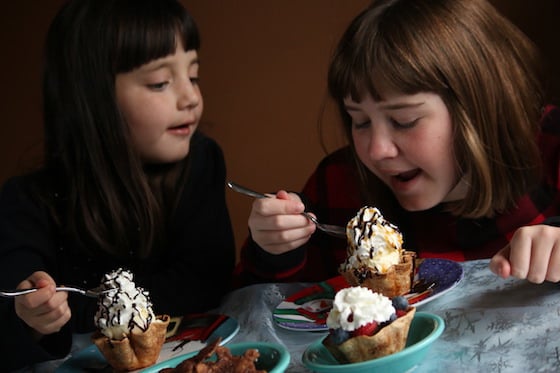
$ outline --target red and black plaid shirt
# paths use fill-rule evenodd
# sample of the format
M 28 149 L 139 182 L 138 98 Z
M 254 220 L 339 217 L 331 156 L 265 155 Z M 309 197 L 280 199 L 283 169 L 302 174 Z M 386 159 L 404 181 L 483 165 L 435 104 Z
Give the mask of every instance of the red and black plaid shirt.
M 516 229 L 522 226 L 543 223 L 545 219 L 550 218 L 546 223 L 557 225 L 554 218 L 560 214 L 560 110 L 549 105 L 544 114 L 539 139 L 544 161 L 544 178 L 539 187 L 519 200 L 517 208 L 494 218 L 466 219 L 453 216 L 438 206 L 421 212 L 406 212 L 407 230 L 402 229 L 405 249 L 416 251 L 419 257 L 430 257 L 447 258 L 459 261 L 488 258 L 508 243 Z M 346 243 L 344 239 L 334 238 L 317 231 L 306 245 L 286 254 L 272 255 L 265 252 L 250 237 L 242 250 L 241 259 L 236 272 L 238 286 L 256 282 L 321 281 L 337 275 L 339 265 L 346 259 Z M 304 187 L 302 195 L 309 210 L 317 214 L 320 221 L 344 226 L 364 204 L 359 189 L 349 148 L 342 148 L 323 159 Z

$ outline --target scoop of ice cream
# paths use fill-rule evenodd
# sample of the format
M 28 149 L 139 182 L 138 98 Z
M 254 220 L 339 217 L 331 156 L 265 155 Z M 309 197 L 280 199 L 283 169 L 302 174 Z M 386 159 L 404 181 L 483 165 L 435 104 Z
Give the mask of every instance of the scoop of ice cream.
M 349 221 L 346 228 L 348 244 L 347 251 L 347 260 L 342 265 L 342 270 L 348 270 L 365 266 L 370 268 L 374 268 L 378 273 L 383 274 L 392 266 L 401 262 L 402 256 L 402 234 L 396 226 L 385 220 L 380 211 L 376 208 L 366 206 L 361 208 L 356 216 Z
M 336 329 L 341 328 L 346 331 L 350 332 L 355 330 L 362 326 L 370 323 L 374 321 L 380 324 L 389 320 L 396 311 L 392 304 L 392 302 L 389 298 L 364 287 L 350 287 L 341 290 L 336 294 L 331 311 L 329 312 L 326 323 L 329 329 Z
M 148 292 L 141 288 L 136 286 L 133 280 L 133 276 L 131 272 L 120 268 L 108 274 L 104 275 L 101 285 L 101 289 L 105 290 L 112 289 L 98 298 L 98 309 L 95 316 L 95 323 L 99 330 L 106 336 L 112 339 L 120 340 L 132 333 L 136 333 L 145 332 L 155 318 Z

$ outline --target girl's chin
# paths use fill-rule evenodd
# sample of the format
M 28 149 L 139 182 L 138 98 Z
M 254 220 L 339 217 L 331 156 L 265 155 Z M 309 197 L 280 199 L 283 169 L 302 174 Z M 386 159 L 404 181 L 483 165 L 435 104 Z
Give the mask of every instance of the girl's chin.
M 188 156 L 189 152 L 189 146 L 185 149 L 176 151 L 172 153 L 153 155 L 144 159 L 144 164 L 168 164 L 182 161 Z
M 414 212 L 427 210 L 432 208 L 436 206 L 443 201 L 440 200 L 436 200 L 432 198 L 427 198 L 417 197 L 413 198 L 400 196 L 396 195 L 397 199 L 402 208 L 408 211 Z

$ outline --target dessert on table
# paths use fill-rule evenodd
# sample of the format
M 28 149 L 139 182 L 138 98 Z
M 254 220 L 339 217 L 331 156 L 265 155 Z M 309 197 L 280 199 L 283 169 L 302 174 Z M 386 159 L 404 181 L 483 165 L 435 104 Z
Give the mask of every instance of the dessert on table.
M 360 209 L 356 216 L 347 223 L 347 258 L 340 266 L 339 271 L 351 286 L 361 286 L 369 288 L 390 298 L 406 294 L 411 290 L 414 273 L 415 252 L 403 250 L 403 239 L 400 230 L 384 218 L 380 211 L 376 208 L 365 206 Z
M 148 292 L 141 288 L 136 286 L 131 272 L 120 268 L 104 276 L 101 285 L 101 290 L 110 290 L 103 293 L 98 299 L 98 309 L 95 316 L 95 322 L 97 329 L 91 339 L 115 371 L 131 371 L 152 365 L 156 362 L 165 339 L 168 324 L 170 319 L 168 315 L 155 316 Z
M 398 296 L 391 299 L 368 288 L 362 287 L 350 287 L 341 290 L 336 294 L 332 308 L 327 318 L 327 325 L 329 329 L 329 335 L 321 342 L 340 363 L 354 363 L 373 359 L 389 355 L 402 350 L 406 345 L 408 333 L 416 308 L 410 307 L 405 297 Z

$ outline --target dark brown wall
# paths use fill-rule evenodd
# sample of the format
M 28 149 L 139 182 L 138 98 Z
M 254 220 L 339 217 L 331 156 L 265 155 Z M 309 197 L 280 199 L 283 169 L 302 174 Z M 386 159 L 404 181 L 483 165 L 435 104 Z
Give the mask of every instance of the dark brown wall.
M 233 180 L 262 191 L 274 191 L 280 188 L 299 190 L 324 153 L 319 142 L 317 123 L 325 92 L 325 76 L 329 56 L 340 34 L 349 21 L 370 0 L 210 0 L 183 0 L 197 21 L 202 34 L 201 67 L 201 83 L 205 100 L 205 108 L 203 129 L 221 144 L 225 153 L 229 177 Z M 17 0 L 0 14 L 0 30 L 3 52 L 0 67 L 2 73 L 0 141 L 0 183 L 11 175 L 18 173 L 41 159 L 41 118 L 40 79 L 42 46 L 48 23 L 63 0 Z M 560 9 L 558 0 L 493 0 L 492 2 L 534 39 L 554 66 L 560 66 L 560 59 L 556 18 Z M 244 240 L 247 233 L 246 222 L 252 200 L 229 191 L 227 195 L 238 245 Z M 328 150 L 332 150 L 343 144 L 335 130 L 336 116 L 331 109 L 324 120 L 327 128 L 332 128 L 327 137 Z M 560 96 L 560 74 L 556 70 L 550 80 L 556 96 Z
M 41 152 L 42 139 L 41 104 L 41 68 L 42 50 L 45 34 L 51 19 L 63 0 L 50 0 L 46 1 L 32 0 L 23 0 L 16 2 L 10 2 L 6 10 L 0 13 L 0 41 L 3 51 L 0 60 L 1 87 L 0 92 L 0 184 L 7 177 L 24 169 L 37 162 Z

